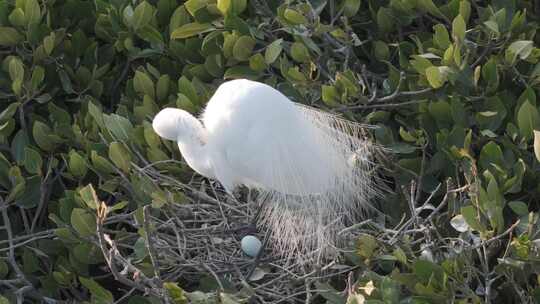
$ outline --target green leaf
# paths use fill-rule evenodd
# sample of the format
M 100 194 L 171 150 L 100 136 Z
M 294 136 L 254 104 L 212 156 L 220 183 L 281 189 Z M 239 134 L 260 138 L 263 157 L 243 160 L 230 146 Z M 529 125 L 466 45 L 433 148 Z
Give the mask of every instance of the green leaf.
M 433 15 L 441 18 L 445 18 L 445 16 L 438 7 L 434 3 L 432 0 L 418 0 L 417 3 L 418 7 L 424 11 L 428 12 Z
M 177 285 L 177 283 L 169 282 L 165 282 L 164 284 L 163 282 L 163 287 L 167 292 L 172 299 L 174 304 L 186 304 L 188 303 L 188 299 L 186 298 L 186 294 L 184 290 Z
M 130 121 L 126 118 L 122 116 L 115 114 L 105 115 L 104 114 L 103 119 L 105 126 L 111 133 L 115 139 L 122 141 L 127 141 L 130 139 L 133 132 L 133 126 Z
M 327 283 L 323 283 L 320 281 L 316 281 L 315 284 L 316 289 L 320 291 L 316 292 L 326 300 L 325 303 L 330 304 L 344 304 L 347 302 L 345 297 L 339 292 L 335 289 L 329 284 Z
M 529 212 L 527 204 L 521 201 L 510 201 L 508 204 L 508 205 L 516 215 L 521 216 L 527 215 Z
M 148 95 L 153 98 L 155 97 L 155 91 L 154 84 L 150 77 L 145 73 L 141 71 L 136 71 L 134 76 L 133 83 L 135 91 L 139 93 Z
M 364 234 L 359 237 L 357 243 L 357 249 L 358 247 L 357 254 L 360 256 L 364 258 L 369 259 L 374 256 L 375 251 L 379 245 L 377 241 L 374 237 L 370 235 Z
M 54 232 L 56 236 L 62 240 L 63 242 L 70 243 L 79 243 L 79 239 L 73 234 L 69 228 L 56 228 Z M 50 214 L 48 218 L 54 218 L 54 214 Z
M 400 289 L 400 287 L 398 283 L 394 281 L 389 277 L 383 277 L 380 288 L 380 292 L 381 292 L 384 303 L 399 303 Z
M 497 69 L 497 60 L 494 58 L 490 58 L 487 62 L 482 68 L 482 76 L 485 81 L 487 81 L 488 84 L 487 88 L 486 88 L 488 92 L 495 92 L 499 85 L 499 75 Z
M 64 91 L 68 93 L 74 93 L 74 92 L 71 80 L 65 70 L 60 70 L 59 72 L 58 70 L 58 75 L 60 78 L 61 84 Z
M 133 29 L 137 30 L 141 29 L 150 23 L 151 20 L 153 16 L 154 8 L 154 7 L 145 1 L 143 1 L 135 8 L 132 21 L 132 25 Z
M 39 4 L 37 0 L 25 0 L 25 5 L 24 9 L 27 25 L 34 24 L 39 22 L 41 18 L 41 10 Z
M 128 205 L 128 201 L 122 201 L 110 207 L 108 207 L 108 211 L 111 212 L 123 209 L 124 208 Z
M 459 13 L 464 19 L 465 23 L 467 23 L 470 17 L 471 11 L 471 4 L 466 0 L 459 2 Z
M 414 59 L 410 61 L 411 66 L 419 73 L 425 76 L 427 68 L 432 67 L 433 65 L 430 60 L 429 60 L 418 55 L 414 55 L 413 57 Z
M 494 21 L 493 20 L 489 20 L 485 22 L 484 21 L 484 25 L 493 32 L 497 34 L 500 34 L 499 28 L 498 24 Z
M 194 113 L 198 111 L 200 109 L 194 103 L 190 101 L 188 97 L 183 94 L 179 93 L 177 95 L 176 106 L 181 109 L 185 110 L 191 113 Z
M 257 72 L 260 72 L 264 71 L 267 67 L 264 56 L 261 53 L 257 53 L 250 57 L 249 61 L 249 65 L 251 69 Z
M 224 79 L 237 79 L 246 78 L 254 80 L 260 77 L 260 73 L 257 73 L 247 66 L 236 66 L 229 68 L 225 71 L 224 75 Z
M 490 141 L 482 147 L 479 158 L 479 164 L 482 171 L 485 170 L 491 169 L 493 165 L 501 167 L 504 167 L 504 158 L 503 153 L 500 147 L 496 142 Z
M 442 87 L 447 80 L 447 73 L 448 67 L 442 67 L 433 66 L 429 67 L 425 70 L 427 79 L 430 85 L 434 88 L 438 88 Z
M 406 154 L 411 153 L 417 150 L 418 149 L 414 146 L 402 142 L 398 142 L 388 146 L 388 149 L 393 152 L 395 153 L 402 154 Z
M 171 34 L 171 39 L 182 39 L 194 36 L 203 33 L 214 30 L 215 29 L 211 24 L 207 23 L 198 23 L 194 22 L 196 23 L 189 23 L 184 25 L 179 28 L 175 29 Z
M 26 23 L 26 18 L 24 12 L 22 8 L 15 8 L 11 13 L 8 18 L 10 23 L 15 26 L 19 27 L 23 27 Z
M 18 102 L 12 102 L 1 112 L 0 113 L 0 123 L 2 123 L 12 118 L 18 109 L 18 108 L 20 105 L 20 103 Z
M 233 4 L 232 8 L 232 12 L 237 15 L 241 14 L 247 7 L 247 0 L 232 0 L 232 4 Z
M 382 61 L 388 60 L 390 54 L 388 45 L 385 42 L 378 40 L 374 42 L 373 46 L 375 57 L 377 60 Z
M 288 76 L 294 81 L 306 81 L 306 78 L 304 74 L 300 71 L 298 67 L 294 66 L 296 67 L 292 67 L 287 70 L 287 76 Z
M 217 7 L 221 13 L 225 16 L 227 16 L 231 14 L 236 15 L 241 14 L 246 8 L 247 4 L 247 0 L 218 0 L 217 3 Z
M 16 29 L 9 27 L 0 27 L 0 46 L 8 46 L 6 47 L 14 46 L 23 41 L 24 40 L 24 36 L 20 34 L 19 33 Z
M 39 121 L 35 121 L 34 125 L 32 130 L 33 138 L 36 143 L 42 150 L 47 151 L 51 151 L 55 149 L 57 142 L 55 139 L 57 137 L 51 129 L 45 124 Z
M 538 129 L 540 122 L 540 116 L 538 111 L 536 107 L 531 104 L 529 100 L 526 100 L 521 106 L 518 111 L 517 116 L 517 124 L 520 131 L 521 136 L 527 140 L 527 141 L 533 138 L 534 134 L 533 135 L 533 130 Z
M 272 64 L 279 56 L 283 48 L 282 44 L 283 40 L 284 39 L 278 39 L 274 41 L 269 45 L 268 45 L 265 51 L 265 62 L 268 64 Z
M 116 166 L 126 173 L 128 173 L 130 169 L 131 165 L 131 156 L 130 152 L 126 149 L 122 143 L 118 142 L 112 142 L 109 146 L 109 157 Z
M 163 43 L 163 38 L 160 32 L 154 27 L 150 25 L 147 25 L 137 31 L 137 35 L 143 39 L 144 40 L 153 44 L 162 45 Z
M 79 154 L 74 150 L 71 150 L 69 154 L 69 159 L 68 164 L 69 172 L 75 176 L 76 177 L 81 178 L 85 176 L 87 172 L 87 167 L 85 159 Z
M 380 29 L 380 31 L 384 33 L 392 31 L 394 29 L 394 25 L 392 13 L 391 9 L 389 9 L 385 7 L 380 7 L 377 13 L 376 19 L 378 28 Z
M 197 12 L 198 11 L 205 8 L 207 6 L 208 2 L 208 0 L 189 0 L 185 2 L 184 5 L 189 13 L 193 16 L 195 17 L 195 16 Z
M 167 97 L 169 92 L 170 81 L 170 77 L 167 75 L 161 75 L 157 82 L 156 87 L 156 94 L 157 100 L 161 101 L 166 100 Z
M 343 3 L 343 8 L 342 6 L 343 14 L 347 17 L 351 17 L 355 15 L 358 11 L 360 7 L 361 3 L 361 0 L 345 0 Z
M 295 10 L 288 8 L 286 8 L 284 12 L 284 16 L 286 20 L 292 24 L 298 25 L 302 24 L 306 24 L 308 22 L 305 16 L 303 15 L 299 12 Z
M 115 171 L 113 166 L 106 158 L 99 156 L 97 152 L 92 150 L 91 155 L 91 160 L 94 167 L 99 173 L 108 175 L 114 173 Z
M 338 106 L 340 101 L 339 95 L 336 88 L 333 86 L 323 85 L 322 88 L 322 98 L 323 102 L 329 106 Z
M 176 29 L 190 22 L 191 20 L 189 14 L 185 8 L 184 5 L 180 5 L 174 12 L 171 17 L 169 24 L 169 34 L 170 34 Z
M 28 248 L 24 248 L 23 251 L 22 259 L 22 263 L 23 269 L 25 273 L 32 273 L 36 272 L 40 270 L 39 263 L 35 254 L 32 253 Z
M 207 57 L 205 61 L 204 66 L 207 72 L 212 75 L 212 76 L 221 78 L 223 74 L 223 60 L 221 55 L 219 54 L 215 54 L 217 55 L 211 55 Z
M 311 58 L 308 50 L 303 43 L 299 42 L 294 42 L 291 46 L 291 56 L 295 61 L 300 62 L 309 62 Z
M 248 36 L 241 36 L 236 42 L 234 45 L 233 50 L 233 57 L 238 60 L 241 61 L 247 61 L 251 55 L 256 42 L 252 37 Z
M 25 191 L 27 190 L 26 187 L 26 182 L 22 181 L 22 182 L 16 184 L 10 191 L 8 196 L 6 197 L 5 202 L 7 203 L 19 198 L 23 196 Z M 24 208 L 25 207 L 29 208 L 34 207 L 37 205 L 37 201 L 33 201 L 34 205 L 25 206 L 23 205 L 19 205 Z
M 17 64 L 17 62 L 21 62 L 17 59 L 12 59 L 9 66 L 10 75 L 13 81 L 11 86 L 13 91 L 16 95 L 21 95 L 22 88 L 24 75 L 24 69 L 22 65 L 23 64 Z
M 461 213 L 465 219 L 465 220 L 469 226 L 470 227 L 475 230 L 481 232 L 483 232 L 485 229 L 481 223 L 478 217 L 478 213 L 475 207 L 470 205 L 461 208 Z
M 533 41 L 527 40 L 519 40 L 521 41 L 516 41 L 511 44 L 506 50 L 505 55 L 505 60 L 510 63 L 513 64 L 516 60 L 519 55 L 520 59 L 524 60 L 531 55 L 532 51 L 533 51 L 534 45 Z
M 56 33 L 52 32 L 50 34 L 43 39 L 43 46 L 46 54 L 49 55 L 51 54 L 54 48 L 55 44 L 55 34 Z
M 159 147 L 161 143 L 161 141 L 159 137 L 155 132 L 151 124 L 146 122 L 144 124 L 144 136 L 145 140 L 149 147 Z
M 87 237 L 91 236 L 95 234 L 97 228 L 95 216 L 91 214 L 85 210 L 80 208 L 75 208 L 72 210 L 70 222 L 73 227 L 81 237 Z
M 224 16 L 228 14 L 230 7 L 231 9 L 232 0 L 217 0 L 217 7 Z
M 12 57 L 10 61 L 9 62 L 9 72 L 10 78 L 14 81 L 23 81 L 25 72 L 24 67 L 22 61 L 17 57 Z
M 454 41 L 463 42 L 463 41 L 465 37 L 466 28 L 466 24 L 464 19 L 463 16 L 459 15 L 453 20 L 452 25 L 452 34 Z
M 193 84 L 187 77 L 183 76 L 178 80 L 178 92 L 182 94 L 188 98 L 193 104 L 199 104 L 199 96 Z
M 20 129 L 15 135 L 11 143 L 11 153 L 13 157 L 18 164 L 22 164 L 24 160 L 25 152 L 25 147 L 29 145 L 29 139 L 24 129 Z
M 433 28 L 435 32 L 433 36 L 434 43 L 442 50 L 445 50 L 450 46 L 451 42 L 449 36 L 449 34 L 445 26 L 441 24 L 436 24 Z
M 43 161 L 41 156 L 38 152 L 33 149 L 26 147 L 25 148 L 24 167 L 28 173 L 41 175 L 41 169 L 43 165 Z
M 92 117 L 94 119 L 98 126 L 104 126 L 104 119 L 103 114 L 101 109 L 92 102 L 89 99 L 88 104 L 88 112 Z
M 82 243 L 77 245 L 70 249 L 70 251 L 73 255 L 77 261 L 86 264 L 99 264 L 103 262 L 102 256 L 103 255 L 100 249 L 96 246 L 90 243 Z
M 99 202 L 96 202 L 94 197 L 95 193 L 95 191 L 92 185 L 93 184 L 88 184 L 88 185 L 80 189 L 79 192 L 81 198 L 89 208 L 94 209 L 96 209 Z
M 38 89 L 39 85 L 43 82 L 45 75 L 45 70 L 43 67 L 39 66 L 35 66 L 32 72 L 31 81 L 31 89 L 35 91 L 36 90 Z
M 84 287 L 89 290 L 92 296 L 93 303 L 100 304 L 108 304 L 114 302 L 114 298 L 111 292 L 104 288 L 98 283 L 94 280 L 90 278 L 79 277 L 79 280 Z

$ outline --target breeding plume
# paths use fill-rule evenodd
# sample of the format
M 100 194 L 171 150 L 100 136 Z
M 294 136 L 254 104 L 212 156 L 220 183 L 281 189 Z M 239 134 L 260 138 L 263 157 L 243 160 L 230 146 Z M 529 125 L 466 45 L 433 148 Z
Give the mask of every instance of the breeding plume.
M 258 201 L 262 207 L 259 225 L 270 230 L 270 246 L 283 257 L 309 258 L 334 255 L 339 244 L 338 232 L 360 213 L 369 206 L 368 201 L 374 192 L 370 160 L 371 145 L 361 137 L 362 127 L 327 113 L 295 103 L 278 91 L 265 84 L 248 80 L 233 80 L 224 83 L 218 88 L 199 119 L 180 109 L 166 108 L 159 112 L 153 120 L 153 128 L 159 136 L 177 142 L 182 155 L 190 167 L 201 175 L 219 181 L 229 194 L 238 186 L 248 187 L 258 194 Z

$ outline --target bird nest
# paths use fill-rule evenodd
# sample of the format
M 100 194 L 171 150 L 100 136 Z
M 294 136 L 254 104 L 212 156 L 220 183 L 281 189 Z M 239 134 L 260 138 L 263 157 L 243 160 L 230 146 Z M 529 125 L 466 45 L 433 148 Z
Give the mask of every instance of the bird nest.
M 114 216 L 108 217 L 98 214 L 98 235 L 97 244 L 101 247 L 108 265 L 116 279 L 127 285 L 153 295 L 166 297 L 167 293 L 163 288 L 164 282 L 176 282 L 186 290 L 216 290 L 225 291 L 262 302 L 271 302 L 302 303 L 316 292 L 314 282 L 337 276 L 343 276 L 340 280 L 345 281 L 347 273 L 356 267 L 341 265 L 334 260 L 320 260 L 307 264 L 303 261 L 297 261 L 275 255 L 271 245 L 263 246 L 261 253 L 255 258 L 248 256 L 242 251 L 240 241 L 246 235 L 255 235 L 261 240 L 267 240 L 268 236 L 263 227 L 255 227 L 258 205 L 252 200 L 248 191 L 239 194 L 237 199 L 225 194 L 217 185 L 205 180 L 193 181 L 187 184 L 182 183 L 153 169 L 148 168 L 140 172 L 172 192 L 184 193 L 185 197 L 182 203 L 169 202 L 158 208 L 145 207 L 141 215 L 132 214 L 131 219 L 124 221 L 139 231 L 137 237 L 126 238 L 112 237 L 107 233 L 108 223 L 115 222 Z M 144 245 L 144 250 L 137 249 Z M 140 232 L 141 227 L 145 233 Z

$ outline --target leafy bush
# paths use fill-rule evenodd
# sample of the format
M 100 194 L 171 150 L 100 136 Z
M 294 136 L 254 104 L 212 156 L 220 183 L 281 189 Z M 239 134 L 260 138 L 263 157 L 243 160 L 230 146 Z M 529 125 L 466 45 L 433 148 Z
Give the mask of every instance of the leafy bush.
M 537 198 L 540 193 L 540 117 L 536 97 L 540 82 L 538 19 L 540 8 L 537 1 L 327 0 L 286 1 L 268 0 L 150 0 L 146 1 L 0 0 L 0 213 L 0 302 L 49 302 L 68 299 L 96 303 L 148 303 L 152 302 L 185 303 L 191 301 L 233 303 L 247 299 L 297 302 L 360 303 L 540 303 L 540 233 Z M 198 114 L 221 81 L 236 78 L 251 78 L 271 84 L 295 101 L 343 114 L 346 118 L 377 126 L 371 133 L 375 141 L 391 151 L 381 156 L 382 174 L 390 189 L 379 202 L 385 215 L 356 224 L 357 249 L 339 266 L 347 270 L 328 277 L 316 271 L 291 279 L 302 292 L 281 295 L 264 289 L 265 284 L 286 279 L 268 274 L 260 280 L 248 284 L 223 273 L 192 280 L 170 280 L 160 275 L 150 235 L 149 215 L 159 221 L 173 206 L 193 201 L 192 172 L 184 163 L 167 161 L 182 158 L 173 143 L 161 141 L 151 128 L 151 117 L 164 106 L 175 106 Z M 147 172 L 150 167 L 179 183 L 162 183 Z M 198 200 L 209 200 L 212 191 L 200 190 Z M 112 269 L 122 253 L 125 269 Z

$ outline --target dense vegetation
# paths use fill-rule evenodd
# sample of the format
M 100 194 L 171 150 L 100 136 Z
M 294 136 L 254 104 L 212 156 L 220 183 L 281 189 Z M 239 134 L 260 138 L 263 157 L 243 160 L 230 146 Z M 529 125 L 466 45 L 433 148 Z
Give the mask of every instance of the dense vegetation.
M 185 303 L 189 300 L 201 303 L 260 301 L 355 303 L 540 303 L 540 223 L 539 219 L 540 169 L 540 114 L 536 96 L 540 87 L 539 2 L 519 0 L 383 0 L 296 0 L 144 0 L 0 0 L 0 303 L 56 303 L 63 300 L 94 303 Z M 302 291 L 294 294 L 273 294 L 264 288 L 287 278 L 267 264 L 249 284 L 227 273 L 215 272 L 205 264 L 208 276 L 174 272 L 174 264 L 156 258 L 157 236 L 150 237 L 156 223 L 164 223 L 178 205 L 215 199 L 221 195 L 208 188 L 195 191 L 191 185 L 208 185 L 186 166 L 173 143 L 161 141 L 151 128 L 151 118 L 164 106 L 176 106 L 198 114 L 221 81 L 235 78 L 251 78 L 271 84 L 295 101 L 344 115 L 347 119 L 378 126 L 369 131 L 374 141 L 388 149 L 378 157 L 379 174 L 389 188 L 380 199 L 380 209 L 386 216 L 375 216 L 357 225 L 357 248 L 337 265 L 346 272 L 325 276 L 328 270 L 291 278 Z

